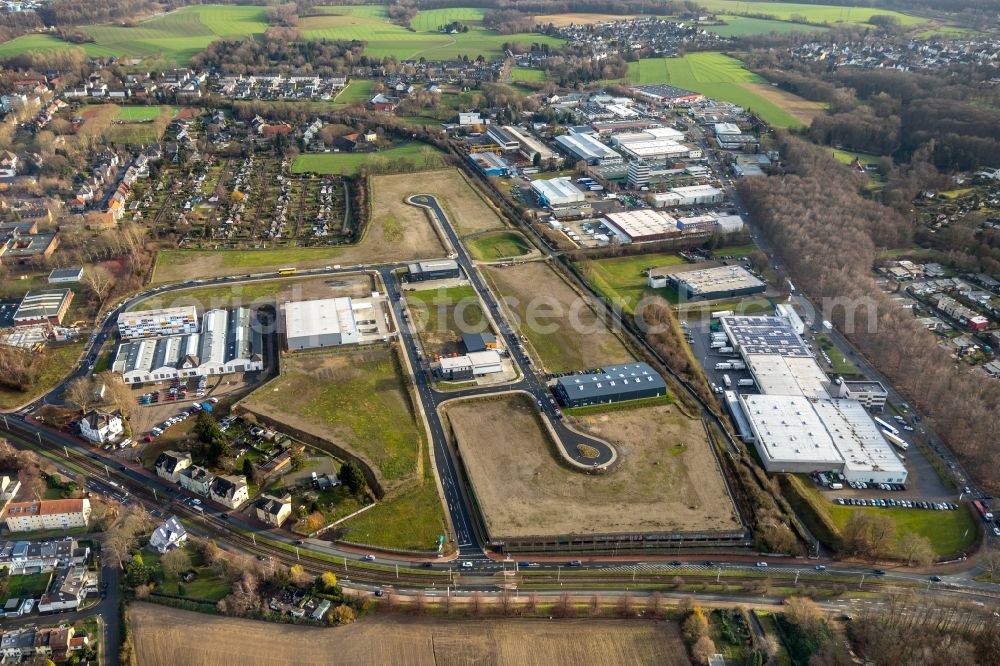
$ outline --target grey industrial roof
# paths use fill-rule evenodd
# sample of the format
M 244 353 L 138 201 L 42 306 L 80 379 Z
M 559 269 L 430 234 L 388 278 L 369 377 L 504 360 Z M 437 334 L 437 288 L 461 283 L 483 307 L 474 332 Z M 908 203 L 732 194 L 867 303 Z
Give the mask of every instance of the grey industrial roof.
M 600 372 L 559 378 L 557 382 L 568 396 L 574 398 L 596 398 L 617 395 L 625 391 L 648 389 L 666 389 L 666 385 L 662 377 L 646 363 L 634 363 L 606 367 Z
M 56 316 L 64 301 L 71 296 L 72 292 L 68 289 L 33 291 L 27 292 L 14 315 L 14 321 L 25 320 L 43 319 L 49 317 Z
M 797 356 L 808 357 L 812 356 L 807 346 L 786 320 L 774 316 L 733 316 L 721 318 L 723 325 L 729 337 L 743 354 L 777 354 L 783 356 Z

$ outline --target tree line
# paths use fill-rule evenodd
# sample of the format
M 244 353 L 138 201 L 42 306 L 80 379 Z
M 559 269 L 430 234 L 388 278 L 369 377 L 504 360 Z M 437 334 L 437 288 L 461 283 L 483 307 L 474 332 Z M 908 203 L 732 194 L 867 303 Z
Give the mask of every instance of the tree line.
M 797 284 L 819 304 L 833 304 L 824 312 L 860 351 L 916 405 L 984 487 L 1000 491 L 1000 471 L 994 463 L 994 443 L 1000 436 L 1000 391 L 967 368 L 956 363 L 916 319 L 876 286 L 872 269 L 878 248 L 905 246 L 911 224 L 895 210 L 861 196 L 862 178 L 834 160 L 826 149 L 779 132 L 782 151 L 790 170 L 784 175 L 742 180 L 737 188 L 753 217 L 781 252 L 790 273 Z

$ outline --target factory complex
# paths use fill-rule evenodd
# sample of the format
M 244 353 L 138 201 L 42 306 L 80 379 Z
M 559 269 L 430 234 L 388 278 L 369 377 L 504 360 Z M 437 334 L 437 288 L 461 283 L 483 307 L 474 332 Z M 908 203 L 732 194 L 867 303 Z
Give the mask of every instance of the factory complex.
M 681 297 L 691 300 L 703 300 L 743 296 L 766 292 L 768 285 L 741 266 L 720 266 L 712 268 L 677 273 L 665 272 L 655 269 L 650 271 L 647 282 L 651 288 L 661 288 L 669 285 L 675 289 Z
M 263 336 L 254 311 L 246 307 L 231 309 L 215 309 L 203 313 L 201 332 L 145 338 L 123 342 L 119 345 L 112 368 L 129 385 L 180 378 L 261 371 L 264 364 Z M 141 318 L 144 313 L 133 313 Z
M 721 319 L 722 328 L 734 351 L 742 357 L 760 393 L 726 392 L 726 401 L 743 439 L 754 444 L 768 472 L 801 473 L 828 471 L 842 473 L 848 481 L 904 484 L 907 478 L 907 469 L 859 399 L 851 396 L 850 387 L 839 379 L 831 381 L 812 356 L 808 347 L 787 319 L 775 316 L 728 316 Z

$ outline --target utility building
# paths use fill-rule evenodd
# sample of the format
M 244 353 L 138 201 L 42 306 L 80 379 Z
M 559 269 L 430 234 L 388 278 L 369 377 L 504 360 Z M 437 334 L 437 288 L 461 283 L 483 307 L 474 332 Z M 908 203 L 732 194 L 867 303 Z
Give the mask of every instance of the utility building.
M 555 386 L 555 391 L 561 402 L 567 407 L 575 407 L 662 396 L 666 395 L 666 385 L 661 376 L 645 363 L 633 363 L 606 367 L 600 372 L 559 378 Z
M 459 278 L 461 275 L 458 264 L 455 260 L 449 259 L 442 260 L 422 261 L 408 264 L 408 280 L 412 282 L 415 281 L 423 281 L 441 279 L 448 279 Z

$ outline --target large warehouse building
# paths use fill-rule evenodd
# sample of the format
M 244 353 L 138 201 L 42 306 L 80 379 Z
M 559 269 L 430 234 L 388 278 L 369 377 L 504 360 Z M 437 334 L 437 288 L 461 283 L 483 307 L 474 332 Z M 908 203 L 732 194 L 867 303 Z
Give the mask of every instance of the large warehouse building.
M 535 180 L 531 182 L 531 188 L 536 195 L 541 205 L 554 209 L 568 207 L 581 204 L 585 201 L 585 194 L 574 185 L 569 177 L 561 177 L 547 180 Z
M 662 377 L 646 363 L 633 363 L 606 367 L 601 372 L 563 377 L 558 379 L 555 386 L 555 391 L 561 402 L 567 407 L 576 407 L 646 398 L 658 397 L 666 395 L 666 385 Z
M 655 207 L 667 207 L 688 206 L 721 203 L 724 199 L 724 193 L 721 189 L 708 185 L 695 185 L 697 186 L 675 187 L 666 192 L 654 194 L 651 201 Z
M 763 293 L 767 287 L 765 283 L 740 266 L 723 266 L 706 269 L 679 273 L 673 276 L 673 284 L 682 297 L 691 300 L 702 300 L 735 297 Z
M 738 394 L 736 403 L 726 400 L 731 410 L 739 410 L 735 418 L 741 425 L 742 437 L 754 444 L 768 472 L 801 473 L 828 471 L 842 473 L 848 480 L 881 483 L 906 483 L 907 469 L 859 400 L 846 397 L 819 366 L 808 348 L 786 319 L 773 316 L 747 317 L 722 317 L 722 327 L 734 347 L 742 356 L 759 390 L 760 394 Z
M 259 371 L 263 369 L 263 336 L 253 311 L 245 306 L 230 310 L 210 310 L 204 314 L 200 333 L 139 339 L 120 344 L 112 368 L 121 375 L 125 383 L 133 384 L 192 377 Z
M 603 143 L 593 135 L 585 133 L 567 134 L 556 137 L 556 142 L 563 151 L 570 155 L 572 159 L 585 162 L 590 165 L 604 165 L 619 164 L 623 162 L 622 156 L 611 148 Z
M 514 126 L 503 126 L 507 136 L 516 141 L 519 147 L 519 153 L 528 161 L 533 162 L 537 156 L 543 164 L 551 161 L 562 162 L 562 158 L 540 140 L 531 135 L 528 131 Z
M 359 335 L 352 298 L 347 297 L 338 298 L 288 302 L 282 306 L 286 344 L 288 350 L 298 350 L 358 343 Z
M 44 325 L 59 326 L 69 308 L 75 293 L 69 289 L 59 289 L 55 290 L 27 291 L 13 315 L 13 323 L 15 327 Z
M 605 225 L 624 243 L 635 243 L 661 240 L 678 234 L 678 230 L 675 220 L 669 216 L 650 209 L 641 209 L 631 211 L 607 214 L 604 220 Z
M 188 334 L 197 332 L 198 327 L 196 310 L 194 306 L 186 306 L 161 309 L 130 312 L 124 312 L 118 316 L 118 327 L 120 338 L 126 339 Z

